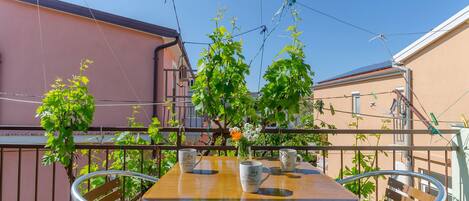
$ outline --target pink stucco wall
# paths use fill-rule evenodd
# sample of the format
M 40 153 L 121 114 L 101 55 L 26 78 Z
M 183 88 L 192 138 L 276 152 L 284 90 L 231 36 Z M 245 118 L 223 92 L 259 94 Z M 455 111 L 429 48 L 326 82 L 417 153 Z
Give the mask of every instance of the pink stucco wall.
M 125 101 L 132 100 L 151 102 L 153 97 L 153 83 L 154 57 L 153 52 L 156 47 L 173 39 L 164 40 L 158 36 L 104 23 L 99 23 L 102 33 L 92 20 L 68 14 L 42 8 L 40 12 L 42 28 L 43 50 L 41 46 L 37 7 L 11 0 L 0 0 L 0 53 L 2 62 L 0 66 L 0 92 L 4 92 L 37 96 L 42 96 L 57 77 L 66 78 L 78 72 L 79 64 L 83 58 L 89 58 L 95 62 L 86 73 L 90 80 L 90 92 L 94 95 L 96 100 L 108 99 Z M 10 150 L 4 149 L 3 164 L 1 172 L 2 194 L 1 200 L 17 200 L 17 174 L 21 171 L 20 190 L 21 201 L 34 200 L 35 166 L 36 162 L 34 150 L 22 150 L 21 169 L 18 168 L 18 149 Z M 38 121 L 35 117 L 36 104 L 20 103 L 0 100 L 0 125 L 38 125 Z M 131 106 L 123 107 L 97 107 L 93 126 L 127 126 L 127 118 L 131 112 Z M 172 83 L 172 75 L 165 79 L 163 68 L 173 68 L 172 63 L 177 63 L 181 53 L 178 47 L 162 50 L 159 56 L 158 81 L 158 102 L 164 102 L 164 87 L 171 93 L 171 86 L 164 83 Z M 52 201 L 52 166 L 45 167 L 41 165 L 39 160 L 38 179 L 38 201 Z M 55 180 L 55 200 L 69 200 L 69 184 L 64 170 L 61 165 L 57 165 Z M 152 106 L 144 106 L 142 111 L 138 117 L 139 121 L 149 124 L 152 113 Z M 40 101 L 40 98 L 20 97 L 9 95 L 2 95 L 2 97 Z M 161 120 L 163 112 L 163 107 L 159 106 L 158 115 Z M 186 88 L 178 90 L 180 96 L 187 92 L 187 82 Z M 41 152 L 39 158 L 43 156 Z M 107 45 L 111 46 L 112 50 Z
M 0 0 L 0 53 L 2 57 L 2 63 L 0 67 L 0 91 L 38 96 L 44 93 L 44 84 L 49 90 L 49 85 L 58 77 L 66 78 L 78 71 L 80 59 L 87 58 L 96 61 L 86 73 L 90 79 L 90 91 L 96 99 L 129 100 L 152 101 L 153 91 L 153 52 L 155 47 L 167 41 L 163 41 L 161 37 L 104 23 L 99 23 L 102 33 L 92 20 L 42 8 L 40 14 L 42 27 L 43 49 L 41 47 L 37 7 L 14 1 Z M 11 102 L 3 100 L 0 103 L 0 124 L 37 125 L 38 120 L 34 118 L 37 105 Z M 94 124 L 96 126 L 125 126 L 130 112 L 130 107 L 97 107 Z M 160 55 L 158 96 L 160 101 L 164 100 L 163 93 L 164 80 L 162 67 L 171 67 L 172 60 L 177 62 L 178 55 L 171 50 L 165 50 Z M 148 123 L 152 113 L 152 106 L 144 106 L 145 111 L 141 113 L 140 120 Z M 112 50 L 106 45 L 109 44 Z

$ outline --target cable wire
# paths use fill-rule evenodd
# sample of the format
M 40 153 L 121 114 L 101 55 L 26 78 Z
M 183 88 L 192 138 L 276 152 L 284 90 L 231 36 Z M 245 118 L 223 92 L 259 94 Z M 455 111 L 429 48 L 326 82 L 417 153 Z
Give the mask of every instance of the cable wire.
M 350 98 L 354 96 L 352 95 L 345 95 L 341 96 L 332 96 L 326 97 L 310 98 L 310 100 L 322 100 L 333 99 Z M 361 94 L 357 96 L 363 97 L 361 96 L 374 96 L 376 95 L 391 94 L 395 92 L 391 91 L 386 91 L 384 92 L 371 93 L 365 94 Z
M 436 117 L 439 118 L 448 111 L 461 100 L 468 94 L 469 94 L 469 90 L 466 91 L 461 95 L 452 103 L 444 110 Z
M 354 28 L 361 31 L 365 32 L 374 36 L 379 35 L 379 34 L 375 32 L 360 26 L 356 25 L 332 15 L 319 10 L 313 8 L 309 6 L 298 1 L 296 3 L 301 6 L 309 10 L 324 16 L 334 20 L 338 22 Z
M 175 0 L 172 0 L 173 8 L 177 24 L 177 26 L 179 34 L 182 34 L 181 28 L 180 26 L 179 19 L 175 3 Z
M 238 34 L 233 35 L 230 39 L 236 38 L 240 36 L 242 36 L 257 30 L 262 29 L 262 30 L 266 29 L 266 26 L 264 25 L 260 25 L 260 26 L 253 28 L 244 32 L 242 32 Z M 214 43 L 212 42 L 206 42 L 190 41 L 184 41 L 183 44 L 201 45 L 210 45 Z
M 39 32 L 40 46 L 41 52 L 40 50 L 41 58 L 41 64 L 43 77 L 44 91 L 45 93 L 47 90 L 47 77 L 45 60 L 44 47 L 44 40 L 43 36 L 42 23 L 40 7 L 40 0 L 36 0 L 37 8 L 37 14 L 38 26 Z
M 263 64 L 264 52 L 265 47 L 264 45 L 261 51 L 261 59 L 259 69 L 260 67 L 259 72 L 258 83 L 257 88 L 257 92 L 261 91 L 260 90 L 261 81 L 262 77 Z M 260 23 L 263 24 L 263 7 L 262 0 L 259 0 L 260 4 Z M 265 26 L 262 35 L 263 33 L 263 41 L 264 43 L 266 37 L 265 30 L 266 32 L 266 28 Z
M 232 38 L 234 38 L 247 34 L 260 29 L 264 29 L 265 25 L 261 25 L 259 26 L 244 32 L 237 34 L 233 35 Z
M 104 32 L 98 22 L 95 16 L 93 11 L 90 7 L 87 0 L 83 0 L 95 24 L 103 39 L 111 54 L 113 58 L 118 64 L 119 69 L 122 74 L 127 82 L 129 86 L 129 87 L 134 94 L 134 96 L 138 99 L 136 100 L 140 100 L 140 98 L 136 90 L 133 86 L 125 71 L 122 63 L 121 63 L 114 50 L 107 38 Z M 146 110 L 144 110 L 145 116 L 148 121 L 152 121 L 151 120 Z
M 450 31 L 448 30 L 432 30 L 428 31 L 412 32 L 404 32 L 398 33 L 400 32 L 394 33 L 390 33 L 384 34 L 388 37 L 401 36 L 414 35 L 418 35 L 430 33 L 445 32 Z
M 174 103 L 192 103 L 189 101 L 167 101 L 165 102 L 144 102 L 126 103 L 122 103 L 100 104 L 95 104 L 96 107 L 113 107 L 132 106 L 147 106 L 160 105 L 164 105 Z M 6 101 L 22 103 L 35 104 L 42 104 L 42 101 L 38 101 L 21 99 L 10 98 L 4 97 L 0 97 L 0 100 L 4 100 Z M 371 117 L 385 119 L 403 119 L 401 118 L 394 117 L 388 116 L 376 115 L 363 113 L 358 114 L 367 117 Z M 348 114 L 355 114 L 355 113 L 342 110 L 340 110 L 334 109 L 334 112 Z M 459 121 L 452 121 L 442 120 L 438 122 L 447 123 L 462 123 Z M 411 119 L 411 121 L 422 122 L 422 120 L 416 119 Z M 331 109 L 327 108 L 323 108 L 323 110 L 331 111 Z

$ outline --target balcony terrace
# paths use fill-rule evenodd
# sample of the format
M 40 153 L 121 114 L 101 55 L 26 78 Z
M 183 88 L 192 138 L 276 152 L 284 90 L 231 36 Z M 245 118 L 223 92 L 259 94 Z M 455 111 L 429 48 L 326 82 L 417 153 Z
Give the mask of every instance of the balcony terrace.
M 204 128 L 161 128 L 160 132 L 166 133 L 175 132 L 177 137 L 176 144 L 142 145 L 114 145 L 103 143 L 95 143 L 77 144 L 73 167 L 66 170 L 60 165 L 43 166 L 40 160 L 47 149 L 43 144 L 0 144 L 0 200 L 70 200 L 70 184 L 67 178 L 67 171 L 72 172 L 75 177 L 90 172 L 101 170 L 108 170 L 119 167 L 123 170 L 128 170 L 150 174 L 155 177 L 160 178 L 165 174 L 173 163 L 168 163 L 169 155 L 175 156 L 177 161 L 177 151 L 184 148 L 195 148 L 205 155 L 220 156 L 231 156 L 236 155 L 236 148 L 232 146 L 215 146 L 195 144 L 185 144 L 183 136 L 187 133 L 193 133 L 206 134 L 219 131 L 218 129 Z M 401 162 L 410 162 L 410 170 L 436 176 L 438 172 L 442 177 L 438 178 L 444 185 L 447 191 L 451 192 L 451 156 L 458 149 L 454 146 L 332 146 L 311 146 L 252 146 L 254 157 L 270 157 L 277 158 L 281 148 L 289 148 L 294 149 L 307 158 L 307 162 L 319 169 L 324 174 L 334 178 L 342 178 L 341 170 L 352 165 L 353 155 L 358 153 L 358 156 L 374 156 L 376 161 L 373 165 L 382 170 L 403 169 L 395 165 Z M 356 129 L 334 130 L 323 129 L 319 130 L 289 129 L 266 129 L 262 132 L 274 135 L 283 135 L 287 134 L 302 135 L 308 134 L 321 135 L 347 135 L 380 133 L 384 135 L 402 134 L 425 135 L 430 133 L 426 130 L 360 130 Z M 105 135 L 126 131 L 136 134 L 145 135 L 147 128 L 95 128 L 90 128 L 90 133 L 98 133 Z M 381 200 L 386 190 L 387 183 L 384 177 L 374 177 L 375 186 L 373 192 L 369 199 L 376 200 Z M 417 179 L 412 179 L 413 186 L 428 193 L 436 195 L 433 186 L 423 180 Z M 0 128 L 5 132 L 21 131 L 28 132 L 41 132 L 42 128 L 38 127 L 18 127 L 4 126 Z M 154 162 L 157 170 L 150 173 L 144 169 L 149 167 L 143 162 L 147 160 Z M 82 187 L 85 191 L 95 187 L 93 180 L 84 183 Z M 121 166 L 115 166 L 116 158 L 112 154 L 119 151 L 121 155 Z M 440 130 L 444 134 L 457 134 L 457 130 Z M 138 191 L 145 192 L 149 186 L 140 184 Z M 433 157 L 437 155 L 445 157 L 443 162 Z M 450 194 L 447 199 L 449 200 L 460 195 Z M 408 161 L 403 156 L 407 154 L 412 159 Z M 356 166 L 361 173 L 367 171 L 359 169 L 363 166 Z M 122 191 L 126 191 L 126 185 Z

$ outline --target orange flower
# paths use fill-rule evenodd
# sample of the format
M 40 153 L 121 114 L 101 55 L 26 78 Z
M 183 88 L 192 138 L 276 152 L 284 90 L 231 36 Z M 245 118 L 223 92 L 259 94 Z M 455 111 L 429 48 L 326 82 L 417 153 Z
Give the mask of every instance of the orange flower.
M 235 129 L 231 131 L 230 134 L 233 140 L 235 141 L 239 141 L 243 136 L 242 132 L 238 130 L 236 130 Z

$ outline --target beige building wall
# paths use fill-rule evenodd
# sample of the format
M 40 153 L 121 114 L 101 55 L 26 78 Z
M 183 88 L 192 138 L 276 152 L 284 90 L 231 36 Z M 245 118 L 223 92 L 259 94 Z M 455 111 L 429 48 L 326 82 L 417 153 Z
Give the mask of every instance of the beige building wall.
M 469 50 L 469 23 L 466 22 L 446 34 L 442 37 L 403 61 L 404 66 L 410 68 L 413 76 L 412 83 L 413 92 L 419 98 L 413 97 L 414 106 L 423 114 L 433 112 L 440 122 L 440 129 L 450 129 L 450 124 L 461 120 L 461 114 L 469 115 L 469 108 L 467 104 L 469 100 L 469 78 L 469 61 L 467 57 Z M 340 96 L 349 96 L 354 92 L 360 92 L 360 94 L 376 93 L 390 91 L 399 87 L 405 88 L 405 81 L 400 75 L 383 79 L 376 79 L 330 87 L 316 88 L 313 95 L 317 99 Z M 451 167 L 445 168 L 445 151 L 434 151 L 430 153 L 430 164 L 428 160 L 428 151 L 414 151 L 414 171 L 420 171 L 429 169 L 433 172 L 445 175 L 446 170 L 451 177 Z M 395 94 L 382 94 L 376 99 L 372 96 L 361 96 L 361 112 L 365 114 L 385 116 L 391 105 Z M 447 146 L 452 136 L 448 135 L 439 136 L 422 135 L 414 135 L 414 146 Z M 351 115 L 337 112 L 333 117 L 326 111 L 326 115 L 318 115 L 319 118 L 340 128 L 349 128 L 348 123 L 352 121 Z M 331 103 L 337 110 L 352 112 L 352 98 L 323 99 L 327 107 Z M 340 168 L 340 152 L 329 153 L 327 172 L 331 176 L 337 176 Z M 382 124 L 380 119 L 371 117 L 364 117 L 358 126 L 363 129 L 380 129 Z M 353 136 L 331 135 L 329 139 L 332 144 L 336 146 L 353 144 Z M 379 154 L 381 169 L 392 169 L 392 158 Z M 383 135 L 380 145 L 385 146 L 395 144 L 392 135 Z M 413 129 L 427 129 L 413 114 Z M 353 153 L 344 153 L 344 165 L 350 165 Z M 400 153 L 396 161 L 404 161 Z M 446 157 L 451 158 L 450 151 Z M 369 107 L 374 102 L 376 106 Z M 373 145 L 372 141 L 367 145 Z M 425 110 L 419 105 L 422 104 Z M 380 196 L 384 192 L 380 191 Z
M 354 120 L 351 114 L 340 112 L 352 112 L 352 94 L 357 92 L 361 95 L 360 99 L 361 105 L 361 113 L 366 114 L 391 117 L 389 114 L 393 99 L 397 96 L 393 93 L 391 93 L 394 89 L 405 88 L 405 82 L 401 75 L 392 75 L 394 76 L 351 83 L 328 87 L 318 87 L 314 89 L 314 99 L 318 100 L 321 99 L 325 103 L 325 107 L 328 108 L 331 104 L 337 112 L 333 115 L 326 111 L 324 115 L 318 115 L 318 118 L 335 125 L 339 129 L 349 129 L 349 123 Z M 361 116 L 364 119 L 359 122 L 359 128 L 364 129 L 376 129 L 381 127 L 382 123 L 380 118 Z
M 390 92 L 395 89 L 405 88 L 405 82 L 401 75 L 394 75 L 383 78 L 375 79 L 328 87 L 319 87 L 314 89 L 314 98 L 323 100 L 327 109 L 331 104 L 336 111 L 334 116 L 328 110 L 322 115 L 318 114 L 316 118 L 334 125 L 339 129 L 349 129 L 351 122 L 356 121 L 350 113 L 352 112 L 352 94 L 357 92 L 361 94 L 360 101 L 360 112 L 365 114 L 390 117 L 389 110 L 396 95 Z M 352 162 L 354 151 L 344 151 L 342 161 L 340 151 L 332 151 L 328 153 L 326 170 L 328 175 L 334 178 L 338 177 L 342 163 L 342 167 L 353 167 Z M 360 115 L 364 119 L 358 121 L 359 129 L 381 129 L 384 125 L 391 130 L 393 127 L 393 122 L 383 123 L 382 119 Z M 329 135 L 329 140 L 333 146 L 350 146 L 356 144 L 355 139 L 353 134 L 340 134 L 336 135 Z M 375 146 L 378 144 L 384 146 L 389 146 L 394 144 L 394 135 L 386 134 L 382 134 L 379 142 L 373 137 L 369 137 L 370 141 L 366 143 L 358 143 L 358 145 L 365 146 Z M 381 169 L 393 169 L 393 155 L 391 150 L 385 153 L 381 152 L 378 153 L 378 164 Z M 380 180 L 379 196 L 383 196 L 385 180 Z M 395 161 L 404 161 L 400 152 L 396 152 Z M 364 152 L 364 154 L 375 154 L 375 151 Z
M 469 62 L 467 58 L 469 50 L 469 23 L 466 22 L 446 34 L 442 37 L 401 62 L 412 71 L 412 85 L 413 93 L 419 98 L 413 97 L 413 105 L 423 114 L 433 112 L 440 122 L 439 129 L 445 129 L 451 128 L 450 124 L 461 120 L 461 114 L 469 115 L 469 108 L 467 104 L 469 100 L 469 78 Z M 375 79 L 329 87 L 319 87 L 314 90 L 314 99 L 323 99 L 327 108 L 331 103 L 336 110 L 352 112 L 352 93 L 357 92 L 365 94 L 385 92 L 398 88 L 405 88 L 405 80 L 400 76 L 394 76 L 383 79 Z M 429 169 L 433 172 L 445 175 L 446 170 L 451 177 L 451 167 L 445 168 L 445 161 L 446 157 L 444 151 L 434 151 L 430 153 L 423 151 L 414 151 L 414 171 L 420 171 Z M 380 116 L 388 116 L 394 94 L 381 94 L 383 95 L 361 97 L 361 113 Z M 413 142 L 415 146 L 447 146 L 451 139 L 450 135 L 437 136 L 425 135 L 414 135 Z M 317 115 L 320 119 L 333 124 L 339 128 L 346 129 L 352 120 L 352 115 L 338 112 L 333 116 L 327 112 L 323 115 Z M 340 152 L 329 153 L 327 171 L 330 176 L 337 176 L 340 168 Z M 382 124 L 380 118 L 364 117 L 359 124 L 360 129 L 380 129 Z M 331 135 L 329 139 L 332 144 L 337 146 L 354 144 L 353 136 L 337 135 Z M 390 155 L 379 154 L 381 169 L 391 169 L 393 164 Z M 396 144 L 393 135 L 383 135 L 380 145 L 384 146 Z M 413 114 L 413 129 L 427 129 Z M 345 152 L 343 165 L 350 165 L 354 152 Z M 405 161 L 399 153 L 396 161 Z M 347 98 L 341 98 L 325 99 L 329 97 L 336 97 L 339 96 L 347 96 Z M 380 197 L 385 189 L 380 189 Z M 361 145 L 372 145 L 376 142 L 370 143 Z M 382 180 L 380 186 L 385 185 Z M 430 154 L 430 163 L 427 161 Z M 451 152 L 446 156 L 450 158 Z
M 412 69 L 413 73 L 413 90 L 420 100 L 423 106 L 429 113 L 433 112 L 441 122 L 439 128 L 450 128 L 450 123 L 445 121 L 461 121 L 461 114 L 469 115 L 469 108 L 467 104 L 469 101 L 469 95 L 465 94 L 469 91 L 469 61 L 468 57 L 469 47 L 469 24 L 466 22 L 445 35 L 441 38 L 402 62 L 405 66 Z M 440 137 L 425 140 L 417 137 L 415 141 L 415 145 L 428 145 L 430 144 L 447 145 L 447 140 L 438 140 Z M 414 122 L 414 128 L 421 129 L 425 127 L 419 122 Z M 416 101 L 414 97 L 414 104 L 419 105 Z M 451 136 L 444 136 L 449 140 Z

